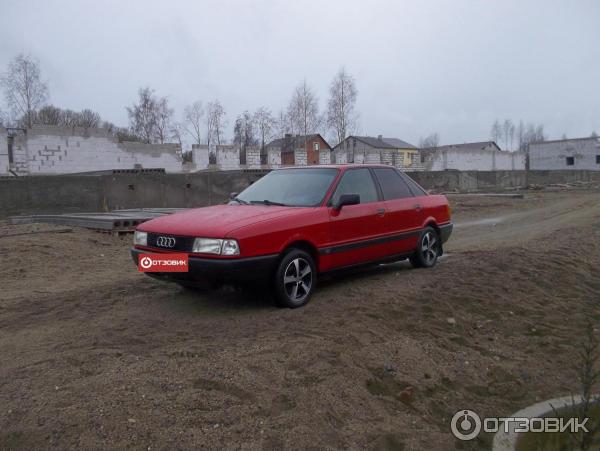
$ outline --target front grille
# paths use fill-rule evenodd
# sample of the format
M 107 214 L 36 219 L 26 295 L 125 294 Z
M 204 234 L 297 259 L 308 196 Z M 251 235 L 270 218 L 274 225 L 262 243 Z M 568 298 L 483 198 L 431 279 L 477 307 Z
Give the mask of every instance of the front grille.
M 148 233 L 147 240 L 147 246 L 164 250 L 188 252 L 192 252 L 194 240 L 194 237 L 186 237 L 164 234 Z M 175 240 L 174 246 L 169 246 L 172 242 L 171 240 Z

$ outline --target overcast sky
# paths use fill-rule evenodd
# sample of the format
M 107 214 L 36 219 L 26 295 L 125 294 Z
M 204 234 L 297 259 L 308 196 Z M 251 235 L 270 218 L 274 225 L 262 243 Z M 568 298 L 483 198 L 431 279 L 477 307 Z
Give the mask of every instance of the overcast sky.
M 396 137 L 418 144 L 419 137 L 438 131 L 442 144 L 489 139 L 492 120 L 508 118 L 543 123 L 550 138 L 588 136 L 593 130 L 600 131 L 600 0 L 551 1 L 403 1 L 355 0 L 157 1 L 52 1 L 2 0 L 2 24 L 0 28 L 0 70 L 4 70 L 9 60 L 22 51 L 39 59 L 44 79 L 49 83 L 52 104 L 69 109 L 93 108 L 105 119 L 121 125 L 127 125 L 126 106 L 135 101 L 139 86 L 149 86 L 170 99 L 179 119 L 185 105 L 195 100 L 222 100 L 231 126 L 237 113 L 264 105 L 276 112 L 289 102 L 293 88 L 305 78 L 318 94 L 322 110 L 326 105 L 329 83 L 342 65 L 355 77 L 359 93 L 357 103 L 362 134 Z

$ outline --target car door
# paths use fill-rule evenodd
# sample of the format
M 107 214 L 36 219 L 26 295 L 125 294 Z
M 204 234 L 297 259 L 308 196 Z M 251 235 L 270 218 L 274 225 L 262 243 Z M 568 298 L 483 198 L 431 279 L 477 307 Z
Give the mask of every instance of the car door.
M 385 244 L 377 242 L 386 231 L 385 207 L 372 174 L 368 168 L 354 168 L 345 170 L 328 204 L 330 233 L 330 244 L 323 250 L 323 254 L 328 258 L 331 267 L 342 267 L 381 258 L 386 254 Z M 342 194 L 359 194 L 361 203 L 354 205 L 347 205 L 339 209 L 334 207 Z
M 385 234 L 388 239 L 387 248 L 389 255 L 402 254 L 413 251 L 416 246 L 421 225 L 421 212 L 422 208 L 410 188 L 397 171 L 392 168 L 372 168 L 382 192 L 386 214 Z

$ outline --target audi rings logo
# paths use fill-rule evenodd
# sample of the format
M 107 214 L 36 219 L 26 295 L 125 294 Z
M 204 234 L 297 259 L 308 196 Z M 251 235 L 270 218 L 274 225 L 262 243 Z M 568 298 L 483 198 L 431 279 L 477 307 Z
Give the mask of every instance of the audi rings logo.
M 152 259 L 148 257 L 144 257 L 140 260 L 140 264 L 142 268 L 147 269 L 151 267 L 153 263 Z
M 176 243 L 176 239 L 172 237 L 160 236 L 159 236 L 156 241 L 157 246 L 168 248 L 172 248 L 174 247 Z
M 481 432 L 482 422 L 478 414 L 470 410 L 462 410 L 455 413 L 451 421 L 451 430 L 455 437 L 461 440 L 466 441 L 474 439 Z

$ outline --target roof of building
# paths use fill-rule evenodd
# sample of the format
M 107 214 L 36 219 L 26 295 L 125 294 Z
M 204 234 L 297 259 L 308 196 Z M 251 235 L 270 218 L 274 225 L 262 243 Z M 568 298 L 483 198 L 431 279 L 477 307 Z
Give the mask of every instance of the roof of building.
M 304 147 L 303 143 L 314 139 L 318 137 L 323 140 L 329 150 L 331 147 L 323 137 L 319 134 L 312 134 L 310 135 L 294 135 L 286 136 L 283 138 L 279 138 L 272 141 L 267 144 L 266 147 L 275 147 L 280 148 L 282 152 L 291 152 L 298 148 L 302 148 Z
M 597 137 L 589 136 L 591 137 L 575 138 L 571 138 L 554 140 L 534 141 L 529 144 L 532 145 L 536 145 L 548 143 L 566 142 L 573 141 L 580 141 L 595 140 L 599 140 L 599 138 Z
M 482 150 L 490 146 L 494 146 L 499 150 L 503 150 L 493 141 L 482 141 L 484 142 L 461 143 L 445 145 L 438 146 L 434 148 L 428 148 L 423 150 L 433 150 L 454 148 L 458 148 L 472 150 Z
M 397 138 L 386 138 L 380 137 L 362 136 L 358 136 L 350 135 L 343 141 L 336 146 L 337 147 L 341 145 L 344 142 L 349 139 L 354 139 L 374 148 L 382 149 L 416 149 L 416 147 L 411 144 Z
M 416 149 L 416 146 L 413 145 L 407 142 L 397 138 L 388 138 L 384 137 L 381 139 L 396 148 L 409 149 Z

